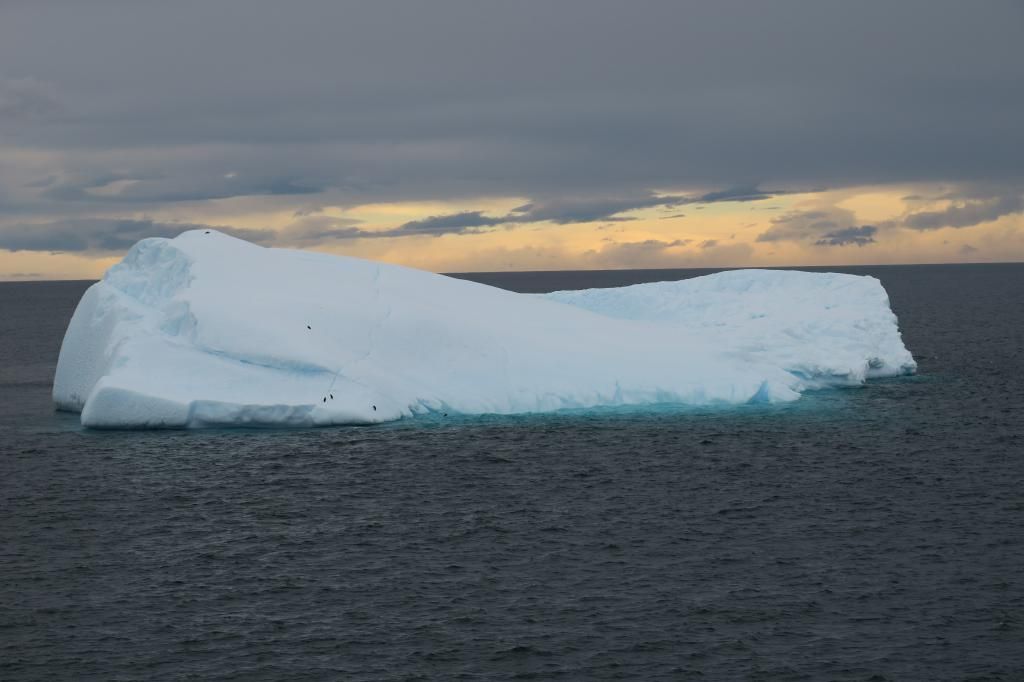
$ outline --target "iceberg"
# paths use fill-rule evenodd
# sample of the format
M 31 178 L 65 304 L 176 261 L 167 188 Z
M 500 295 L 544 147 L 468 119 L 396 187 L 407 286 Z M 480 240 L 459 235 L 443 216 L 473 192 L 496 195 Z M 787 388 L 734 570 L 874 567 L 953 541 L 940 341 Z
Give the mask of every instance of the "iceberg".
M 714 405 L 791 401 L 810 388 L 858 385 L 871 378 L 912 373 L 916 366 L 901 337 L 884 289 L 875 278 L 836 274 L 757 270 L 730 271 L 682 281 L 536 295 L 522 294 L 423 271 L 349 257 L 262 247 L 211 230 L 193 230 L 172 238 L 143 239 L 84 294 L 71 320 L 60 351 L 53 387 L 56 408 L 78 412 L 85 427 L 118 428 L 372 424 L 432 412 L 467 414 L 544 412 L 568 408 L 666 403 Z

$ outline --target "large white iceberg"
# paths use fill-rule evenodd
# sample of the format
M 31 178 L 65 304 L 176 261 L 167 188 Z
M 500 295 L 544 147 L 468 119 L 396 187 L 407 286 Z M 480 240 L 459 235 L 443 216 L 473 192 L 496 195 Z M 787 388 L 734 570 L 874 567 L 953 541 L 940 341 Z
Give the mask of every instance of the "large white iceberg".
M 92 427 L 193 427 L 223 425 L 321 425 L 381 422 L 433 411 L 468 414 L 541 412 L 567 408 L 664 403 L 702 405 L 795 400 L 803 390 L 913 372 L 916 364 L 904 346 L 882 285 L 871 277 L 784 271 L 737 270 L 683 281 L 537 295 L 520 294 L 423 271 L 347 257 L 260 247 L 214 231 L 196 230 L 171 239 L 144 239 L 84 294 L 65 334 L 52 391 L 57 408 L 81 412 L 82 424 Z

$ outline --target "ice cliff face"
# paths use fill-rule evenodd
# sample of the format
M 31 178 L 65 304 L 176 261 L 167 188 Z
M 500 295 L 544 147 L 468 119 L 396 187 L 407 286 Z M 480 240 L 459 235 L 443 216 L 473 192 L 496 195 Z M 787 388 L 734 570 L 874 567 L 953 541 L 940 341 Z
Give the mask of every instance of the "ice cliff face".
M 94 427 L 168 427 L 228 425 L 301 426 L 380 422 L 432 411 L 473 414 L 534 412 L 573 407 L 670 402 L 697 405 L 793 400 L 805 389 L 829 385 L 856 385 L 868 378 L 913 372 L 915 363 L 903 345 L 885 293 L 877 279 L 844 275 L 770 271 L 735 271 L 690 280 L 538 296 L 524 295 L 421 271 L 356 259 L 261 247 L 212 231 L 191 231 L 174 239 L 143 239 L 83 296 L 66 333 L 53 386 L 56 406 L 80 412 L 83 425 Z

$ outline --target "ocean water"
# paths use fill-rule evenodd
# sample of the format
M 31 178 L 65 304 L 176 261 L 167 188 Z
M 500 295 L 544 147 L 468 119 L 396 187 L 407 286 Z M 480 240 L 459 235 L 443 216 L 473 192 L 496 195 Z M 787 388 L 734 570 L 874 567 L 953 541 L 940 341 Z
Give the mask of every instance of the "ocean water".
M 380 426 L 294 431 L 89 432 L 50 407 L 50 385 L 63 330 L 86 283 L 0 283 L 0 680 L 344 679 L 348 680 L 661 679 L 848 680 L 1023 680 L 1024 660 L 1024 264 L 836 268 L 882 279 L 921 371 L 918 376 L 811 394 L 792 405 L 725 410 L 633 409 L 513 417 L 427 418 Z M 460 275 L 510 289 L 536 291 L 683 278 L 706 270 Z

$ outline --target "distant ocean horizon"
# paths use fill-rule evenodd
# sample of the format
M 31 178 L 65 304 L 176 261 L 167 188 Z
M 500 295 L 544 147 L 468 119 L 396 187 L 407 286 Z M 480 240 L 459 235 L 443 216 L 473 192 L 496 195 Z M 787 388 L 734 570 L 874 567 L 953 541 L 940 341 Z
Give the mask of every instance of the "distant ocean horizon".
M 78 300 L 93 280 L 0 282 L 0 680 L 185 678 L 460 679 L 912 679 L 1024 679 L 1024 532 L 1024 418 L 1024 263 L 798 267 L 793 269 L 873 275 L 886 287 L 906 344 L 920 365 L 918 375 L 870 382 L 862 388 L 813 391 L 791 404 L 733 408 L 596 410 L 534 415 L 410 419 L 380 426 L 282 430 L 88 431 L 74 414 L 53 411 L 50 393 L 60 340 Z M 692 277 L 725 269 L 689 269 L 462 273 L 451 275 L 523 292 L 610 286 Z
M 682 279 L 678 273 L 686 273 L 688 277 L 724 271 L 749 269 L 827 271 L 844 272 L 864 269 L 889 268 L 966 266 L 1023 265 L 1024 261 L 996 261 L 992 262 L 955 262 L 913 263 L 814 265 L 765 265 L 697 267 L 648 268 L 579 269 L 457 271 L 436 273 L 442 275 L 484 283 L 497 276 L 508 275 L 524 278 L 523 285 L 528 276 L 556 274 L 560 275 L 577 274 L 585 280 L 585 274 L 602 273 L 614 274 L 608 281 L 620 280 L 629 284 L 607 284 L 601 286 L 621 286 L 660 280 L 646 279 L 648 275 L 666 276 L 672 279 Z M 62 282 L 94 282 L 100 279 L 82 278 L 67 278 L 49 279 L 32 276 L 7 279 L 0 278 L 0 284 Z

